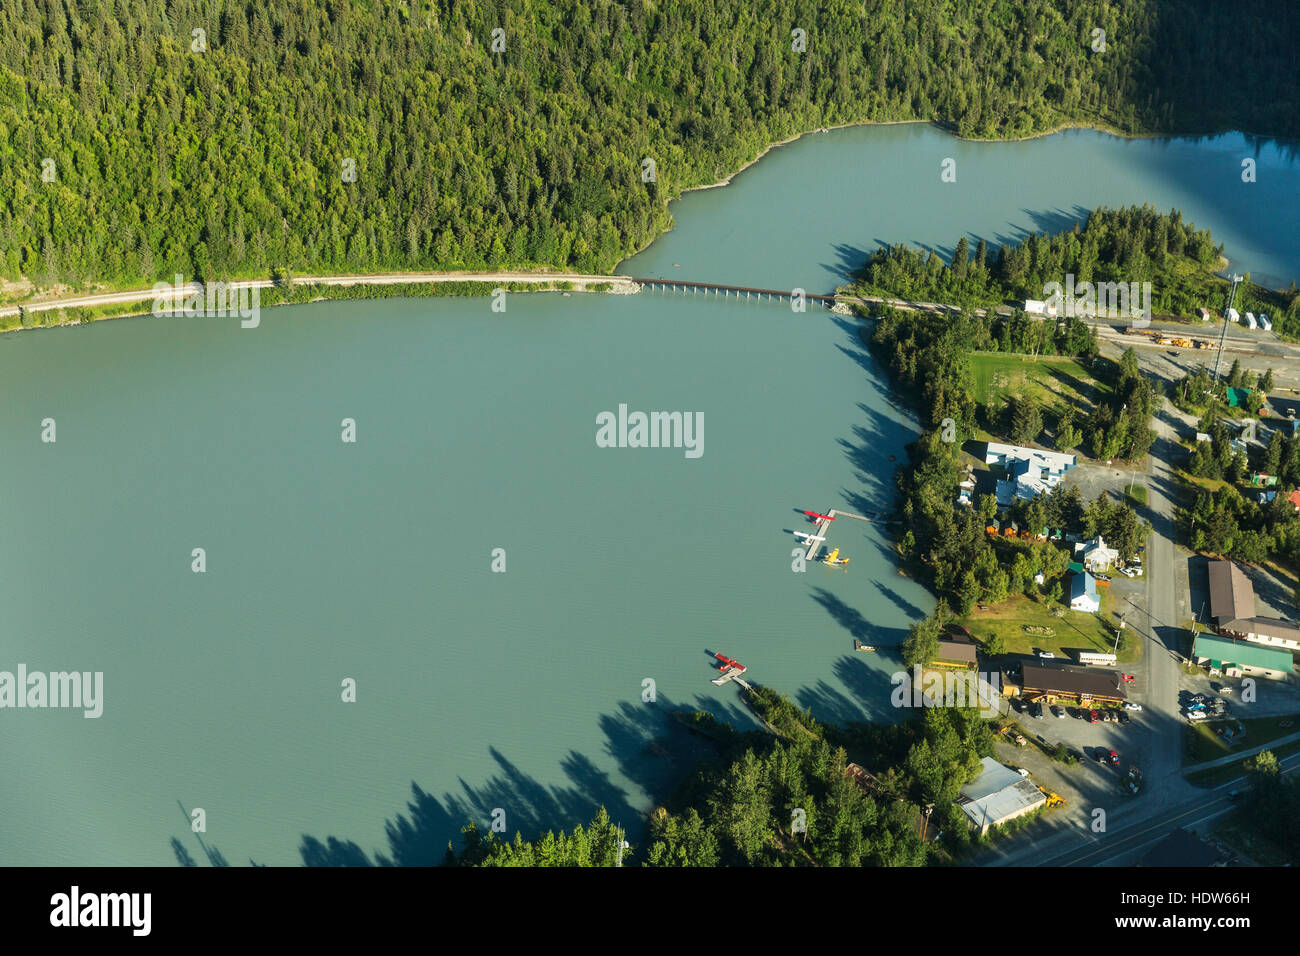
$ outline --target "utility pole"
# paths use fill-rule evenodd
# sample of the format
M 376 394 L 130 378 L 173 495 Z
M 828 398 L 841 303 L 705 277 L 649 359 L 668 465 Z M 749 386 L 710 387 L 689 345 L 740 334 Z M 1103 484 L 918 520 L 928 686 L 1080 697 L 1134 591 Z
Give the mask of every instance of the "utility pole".
M 1223 326 L 1215 367 L 1214 376 L 1215 381 L 1219 381 L 1220 368 L 1226 333 L 1229 322 L 1228 313 L 1232 308 L 1235 301 L 1235 293 L 1238 285 L 1242 280 L 1242 276 L 1234 274 L 1230 276 L 1232 283 L 1228 306 L 1224 309 Z

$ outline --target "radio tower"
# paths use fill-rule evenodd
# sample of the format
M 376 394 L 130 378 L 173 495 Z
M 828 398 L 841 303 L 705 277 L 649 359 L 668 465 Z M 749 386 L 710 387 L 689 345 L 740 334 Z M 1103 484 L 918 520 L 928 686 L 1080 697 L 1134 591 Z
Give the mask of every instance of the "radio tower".
M 1223 325 L 1215 367 L 1214 374 L 1215 381 L 1219 381 L 1220 368 L 1226 333 L 1229 322 L 1228 313 L 1232 309 L 1235 298 L 1235 292 L 1238 285 L 1242 280 L 1242 276 L 1234 274 L 1230 276 L 1232 283 L 1229 302 L 1224 311 Z

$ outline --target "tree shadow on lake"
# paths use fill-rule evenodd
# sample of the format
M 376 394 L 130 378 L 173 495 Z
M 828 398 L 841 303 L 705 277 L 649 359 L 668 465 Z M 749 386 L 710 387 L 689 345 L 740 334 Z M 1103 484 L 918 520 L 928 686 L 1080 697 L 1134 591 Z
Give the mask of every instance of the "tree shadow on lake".
M 516 832 L 533 841 L 548 831 L 568 831 L 579 824 L 587 824 L 602 806 L 614 821 L 624 826 L 634 843 L 645 833 L 645 812 L 633 805 L 623 780 L 642 790 L 653 803 L 661 803 L 700 762 L 714 754 L 713 746 L 667 716 L 673 710 L 704 710 L 742 730 L 756 723 L 742 706 L 700 694 L 693 705 L 679 705 L 659 694 L 654 703 L 621 703 L 615 711 L 598 719 L 605 738 L 604 752 L 615 760 L 619 780 L 582 753 L 572 750 L 559 762 L 568 785 L 546 785 L 523 771 L 496 748 L 488 749 L 499 770 L 487 780 L 476 785 L 458 777 L 458 791 L 435 796 L 413 781 L 406 810 L 385 823 L 386 848 L 367 853 L 357 842 L 332 836 L 321 839 L 304 833 L 298 850 L 306 866 L 433 866 L 445 863 L 449 841 L 459 849 L 461 830 L 473 820 L 483 832 L 490 830 L 495 810 L 504 811 L 504 838 L 512 840 Z
M 861 278 L 870 253 L 852 244 L 846 243 L 834 243 L 832 248 L 837 257 L 835 263 L 821 263 L 822 267 L 835 278 L 836 286 Z

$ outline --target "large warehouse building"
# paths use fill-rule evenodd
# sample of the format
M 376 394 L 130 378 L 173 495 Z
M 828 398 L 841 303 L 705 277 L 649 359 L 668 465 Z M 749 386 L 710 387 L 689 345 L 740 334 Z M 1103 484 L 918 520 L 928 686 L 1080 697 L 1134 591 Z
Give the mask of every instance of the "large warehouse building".
M 1246 676 L 1258 676 L 1274 679 L 1281 679 L 1293 672 L 1293 657 L 1289 651 L 1265 647 L 1254 643 L 1235 641 L 1206 634 L 1199 634 L 1196 638 L 1193 651 L 1193 656 L 1197 664 L 1231 677 Z
M 982 768 L 980 775 L 961 789 L 959 803 L 973 828 L 983 834 L 992 826 L 1000 825 L 1032 811 L 1046 803 L 1048 799 L 1031 781 L 999 763 L 994 758 L 986 757 L 981 760 Z
M 1231 561 L 1216 560 L 1209 563 L 1210 611 L 1220 635 L 1264 645 L 1300 650 L 1300 626 L 1293 621 L 1257 616 L 1253 584 L 1241 568 Z

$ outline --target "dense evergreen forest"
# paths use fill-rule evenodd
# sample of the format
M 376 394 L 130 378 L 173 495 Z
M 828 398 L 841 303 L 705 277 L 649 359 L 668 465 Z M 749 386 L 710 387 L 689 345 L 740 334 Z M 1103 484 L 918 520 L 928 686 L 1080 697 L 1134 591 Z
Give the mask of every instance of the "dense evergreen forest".
M 967 137 L 1020 137 L 1066 123 L 1097 124 L 1129 132 L 1212 132 L 1234 128 L 1267 135 L 1300 136 L 1300 7 L 1254 0 L 1228 5 L 1208 0 L 975 0 L 957 5 L 941 0 L 684 0 L 680 2 L 393 0 L 11 0 L 0 12 L 0 279 L 77 287 L 92 281 L 134 285 L 178 274 L 205 279 L 264 275 L 274 268 L 333 272 L 534 265 L 605 272 L 668 225 L 667 198 L 728 175 L 770 143 L 809 129 L 857 121 L 934 120 Z M 792 50 L 794 29 L 806 31 L 806 50 Z M 643 181 L 644 159 L 655 160 L 654 181 Z M 505 49 L 492 50 L 497 27 Z
M 991 540 L 984 530 L 999 508 L 991 496 L 982 496 L 972 508 L 955 508 L 954 495 L 962 474 L 962 443 L 974 435 L 978 426 L 1018 442 L 1036 442 L 1047 427 L 1041 416 L 1026 429 L 1019 415 L 980 406 L 974 397 L 971 352 L 993 350 L 1005 338 L 1013 350 L 1023 350 L 1020 336 L 1029 336 L 1038 351 L 1096 357 L 1097 343 L 1084 323 L 1054 323 L 1011 317 L 906 313 L 885 309 L 870 337 L 870 345 L 887 365 L 900 393 L 912 396 L 925 432 L 908 447 L 909 464 L 898 471 L 899 556 L 959 615 L 967 615 L 977 603 L 998 604 L 1017 592 L 1036 594 L 1033 575 L 1059 576 L 1065 569 L 1055 545 Z M 1129 348 L 1118 363 L 1096 358 L 1092 367 L 1111 380 L 1106 394 L 1090 410 L 1068 409 L 1054 421 L 1054 442 L 1062 452 L 1080 446 L 1098 458 L 1141 459 L 1156 439 L 1149 422 L 1157 399 L 1151 383 L 1140 374 L 1135 353 Z M 1085 509 L 1077 489 L 1057 488 L 1049 495 L 1013 504 L 1005 515 L 1023 529 L 1067 528 L 1102 535 L 1130 558 L 1147 532 L 1129 505 L 1098 499 Z M 952 420 L 954 440 L 944 440 L 943 421 Z M 1033 407 L 1018 403 L 1015 413 Z
M 631 848 L 622 858 L 623 865 L 674 866 L 910 866 L 952 861 L 987 843 L 973 833 L 957 801 L 961 787 L 980 773 L 980 758 L 994 754 L 992 730 L 974 707 L 925 708 L 916 720 L 895 724 L 823 725 L 768 688 L 756 687 L 746 699 L 771 730 L 740 733 L 701 714 L 719 745 L 716 758 L 701 765 L 666 804 L 652 812 L 646 846 Z M 471 824 L 464 829 L 462 849 L 448 848 L 445 864 L 464 866 L 615 866 L 622 834 L 601 808 L 588 826 L 527 841 L 518 832 L 512 840 L 501 840 Z M 876 778 L 864 784 L 847 772 L 850 760 L 858 763 Z M 929 842 L 942 832 L 942 843 Z
M 1162 214 L 1149 204 L 1140 207 L 1098 208 L 1071 229 L 1055 233 L 1032 233 L 1017 243 L 990 250 L 981 238 L 972 251 L 966 236 L 959 237 L 947 262 L 933 250 L 925 251 L 899 244 L 877 249 L 866 260 L 848 291 L 981 308 L 1050 297 L 1045 287 L 1054 282 L 1062 286 L 1062 295 L 1069 299 L 1065 277 L 1073 274 L 1075 290 L 1083 283 L 1150 283 L 1152 314 L 1194 319 L 1201 307 L 1217 312 L 1227 307 L 1231 283 L 1215 275 L 1222 253 L 1209 232 L 1184 221 L 1178 209 Z M 1248 275 L 1238 288 L 1234 302 L 1239 311 L 1263 311 L 1275 317 L 1280 333 L 1300 335 L 1300 296 L 1294 283 L 1286 290 L 1268 290 L 1249 281 Z M 1132 312 L 1141 312 L 1142 296 L 1128 298 Z

